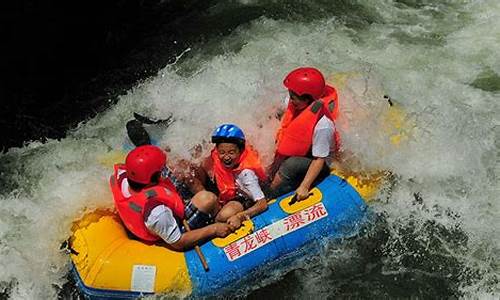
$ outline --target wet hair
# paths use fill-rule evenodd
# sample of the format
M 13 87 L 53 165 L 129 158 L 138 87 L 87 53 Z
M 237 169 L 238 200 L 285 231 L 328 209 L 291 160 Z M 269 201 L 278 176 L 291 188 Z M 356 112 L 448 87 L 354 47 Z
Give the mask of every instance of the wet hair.
M 159 183 L 161 175 L 161 172 L 156 172 L 151 176 L 150 183 L 148 184 L 139 183 L 135 181 L 134 181 L 129 178 L 127 179 L 129 184 L 130 188 L 135 191 L 140 191 L 146 187 L 147 186 L 151 184 L 155 185 Z

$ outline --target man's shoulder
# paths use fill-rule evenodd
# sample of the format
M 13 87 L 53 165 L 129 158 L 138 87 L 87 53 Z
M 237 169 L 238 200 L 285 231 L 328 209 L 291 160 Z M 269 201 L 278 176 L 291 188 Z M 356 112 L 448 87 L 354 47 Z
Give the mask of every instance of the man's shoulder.
M 172 211 L 170 208 L 163 204 L 161 204 L 154 207 L 149 214 L 149 215 L 146 221 L 154 223 L 155 220 L 159 220 L 160 219 L 164 220 L 168 220 L 172 219 L 175 222 Z

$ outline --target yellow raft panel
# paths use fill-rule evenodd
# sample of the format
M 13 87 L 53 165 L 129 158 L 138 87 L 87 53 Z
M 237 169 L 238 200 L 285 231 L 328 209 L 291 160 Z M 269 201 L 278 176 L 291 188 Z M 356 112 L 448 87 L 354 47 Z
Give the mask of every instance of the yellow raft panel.
M 185 259 L 183 253 L 172 251 L 164 247 L 155 245 L 144 247 L 143 243 L 130 239 L 117 216 L 108 210 L 98 210 L 87 215 L 82 219 L 74 223 L 72 230 L 74 234 L 70 243 L 71 247 L 76 253 L 70 255 L 84 284 L 89 287 L 116 290 L 134 290 L 132 286 L 133 267 L 148 266 L 154 266 L 156 274 L 154 285 L 154 293 L 167 293 L 173 291 L 181 291 L 187 295 L 191 293 L 192 288 Z

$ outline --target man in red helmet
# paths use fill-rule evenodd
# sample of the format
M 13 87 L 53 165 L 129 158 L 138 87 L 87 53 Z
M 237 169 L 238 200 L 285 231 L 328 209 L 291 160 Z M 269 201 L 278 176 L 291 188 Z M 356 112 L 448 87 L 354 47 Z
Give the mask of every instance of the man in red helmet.
M 138 238 L 145 242 L 153 243 L 162 239 L 174 250 L 181 251 L 191 248 L 199 242 L 215 237 L 225 237 L 236 229 L 225 223 L 214 223 L 214 217 L 218 213 L 217 196 L 209 191 L 199 191 L 186 206 L 178 193 L 175 186 L 167 176 L 166 167 L 167 156 L 159 147 L 151 145 L 144 145 L 136 148 L 127 155 L 125 164 L 118 164 L 114 166 L 115 171 L 109 180 L 116 208 L 126 228 Z M 178 224 L 185 220 L 192 230 L 183 233 Z
M 338 144 L 338 136 L 336 132 L 334 122 L 338 112 L 338 99 L 336 91 L 332 86 L 326 85 L 324 77 L 319 70 L 309 67 L 301 67 L 290 72 L 285 78 L 283 83 L 289 92 L 288 105 L 276 136 L 276 147 L 274 160 L 270 172 L 272 180 L 270 187 L 269 198 L 273 198 L 294 190 L 299 201 L 308 197 L 310 189 L 330 174 L 329 164 Z

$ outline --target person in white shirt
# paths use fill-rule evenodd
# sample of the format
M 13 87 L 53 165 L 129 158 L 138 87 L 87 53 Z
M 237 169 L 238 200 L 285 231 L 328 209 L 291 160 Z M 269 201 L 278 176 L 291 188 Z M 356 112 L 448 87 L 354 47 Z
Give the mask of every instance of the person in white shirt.
M 261 186 L 267 179 L 264 169 L 261 164 L 257 153 L 251 146 L 246 144 L 244 133 L 240 128 L 233 124 L 223 124 L 216 128 L 212 136 L 212 142 L 216 144 L 209 157 L 205 159 L 192 186 L 193 192 L 198 192 L 203 190 L 207 190 L 215 193 L 218 197 L 218 201 L 220 208 L 215 220 L 219 222 L 226 222 L 233 227 L 238 228 L 244 220 L 256 215 L 267 209 L 267 199 L 262 190 Z
M 225 237 L 236 229 L 227 223 L 214 222 L 213 218 L 219 211 L 216 194 L 206 191 L 197 192 L 191 199 L 182 199 L 178 192 L 172 179 L 167 175 L 166 168 L 167 156 L 165 152 L 157 146 L 149 145 L 142 145 L 129 152 L 126 158 L 125 164 L 115 164 L 114 172 L 110 179 L 110 185 L 116 209 L 126 228 L 136 237 L 140 240 L 153 243 L 162 239 L 167 243 L 169 248 L 178 251 L 183 251 L 214 237 Z M 187 224 L 184 228 L 183 224 Z
M 284 80 L 284 85 L 288 90 L 290 95 L 287 107 L 277 134 L 277 142 L 274 160 L 269 172 L 272 179 L 269 190 L 265 193 L 270 199 L 295 190 L 298 201 L 309 198 L 309 190 L 329 175 L 330 171 L 329 165 L 337 147 L 338 136 L 336 132 L 334 123 L 338 110 L 338 100 L 336 90 L 332 87 L 326 84 L 323 76 L 319 70 L 309 67 L 302 67 L 294 70 L 287 75 Z

